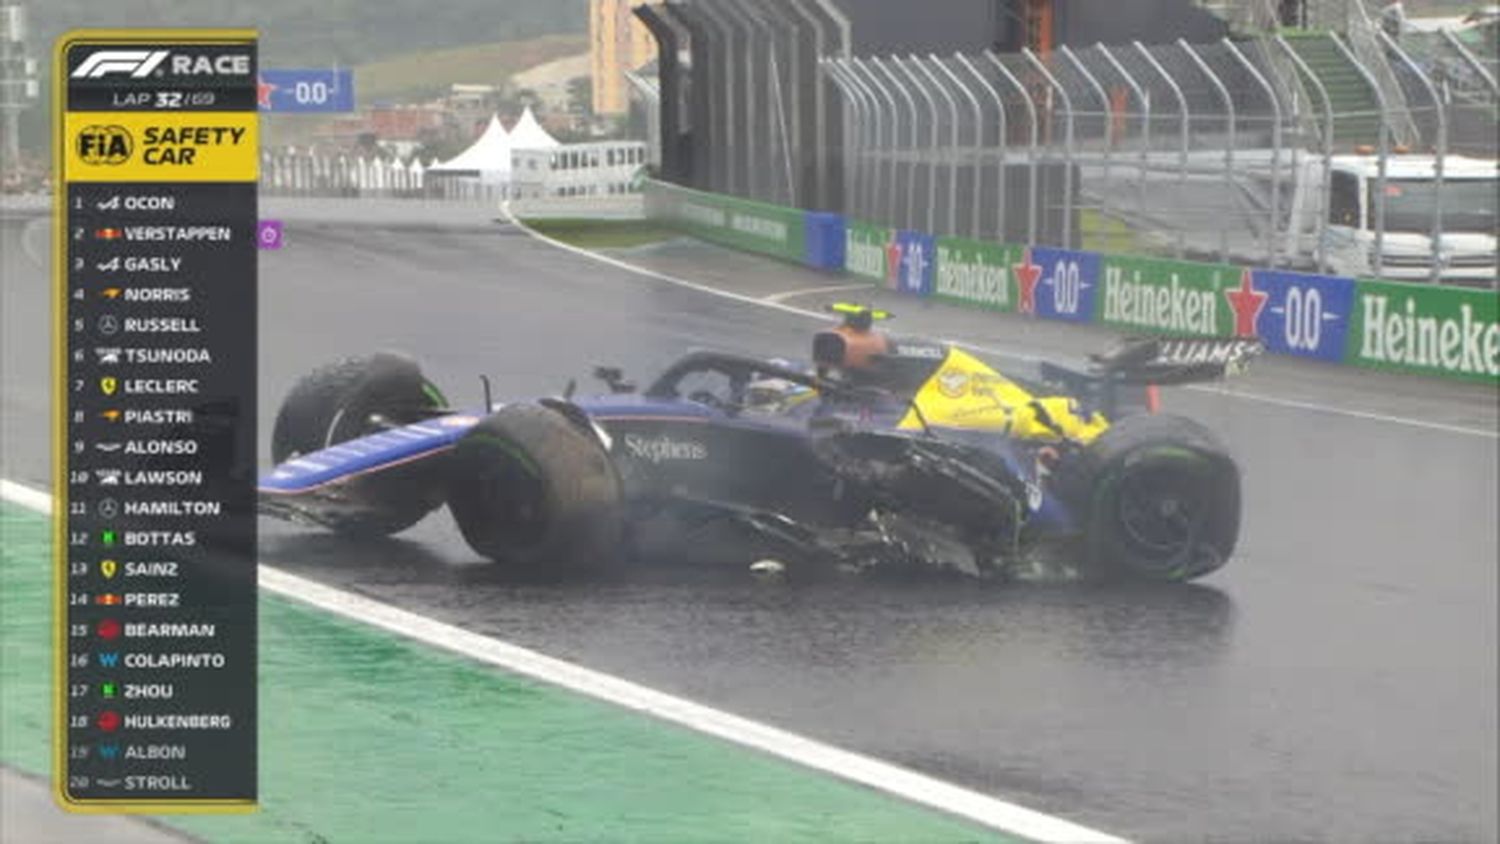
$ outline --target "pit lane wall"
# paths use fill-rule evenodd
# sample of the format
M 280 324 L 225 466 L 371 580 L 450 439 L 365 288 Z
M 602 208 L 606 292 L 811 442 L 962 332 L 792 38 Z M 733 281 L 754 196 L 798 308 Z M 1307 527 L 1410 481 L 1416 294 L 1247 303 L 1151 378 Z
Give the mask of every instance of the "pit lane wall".
M 645 184 L 647 215 L 706 240 L 826 270 L 842 271 L 898 292 L 973 307 L 1043 319 L 1101 324 L 1129 334 L 1260 337 L 1270 352 L 1368 368 L 1500 384 L 1500 296 L 1494 291 L 1368 280 L 1286 271 L 971 240 L 879 226 L 826 213 L 804 211 L 693 190 L 653 180 Z

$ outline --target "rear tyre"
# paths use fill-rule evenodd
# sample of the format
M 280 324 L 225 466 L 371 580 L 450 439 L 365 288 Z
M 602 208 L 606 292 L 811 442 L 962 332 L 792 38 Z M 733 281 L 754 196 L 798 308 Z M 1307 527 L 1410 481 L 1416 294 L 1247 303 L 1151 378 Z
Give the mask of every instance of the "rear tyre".
M 479 423 L 455 444 L 448 493 L 448 505 L 466 541 L 477 553 L 503 564 L 556 571 L 578 571 L 598 568 L 619 554 L 624 532 L 619 479 L 609 458 L 597 440 L 556 411 L 537 405 L 508 405 Z
M 1187 581 L 1212 572 L 1227 563 L 1237 541 L 1240 518 L 1240 484 L 1238 468 L 1212 432 L 1190 419 L 1167 415 L 1125 416 L 1091 444 L 1083 456 L 1084 470 L 1078 498 L 1086 515 L 1086 562 L 1093 573 L 1156 581 Z
M 272 437 L 272 458 L 277 463 L 377 432 L 389 426 L 408 424 L 426 418 L 430 411 L 447 403 L 441 392 L 423 376 L 417 363 L 406 357 L 388 352 L 369 356 L 353 357 L 320 367 L 299 380 L 283 402 L 276 419 Z M 414 525 L 443 502 L 442 485 L 422 482 L 399 470 L 389 474 L 349 480 L 351 497 L 361 505 L 346 513 L 326 514 L 322 523 L 339 533 L 359 537 L 385 536 L 400 532 Z

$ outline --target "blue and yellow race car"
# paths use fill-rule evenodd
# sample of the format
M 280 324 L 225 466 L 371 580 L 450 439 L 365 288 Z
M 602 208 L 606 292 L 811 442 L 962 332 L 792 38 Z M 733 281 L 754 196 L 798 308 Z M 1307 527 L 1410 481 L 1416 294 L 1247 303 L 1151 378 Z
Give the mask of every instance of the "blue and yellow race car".
M 1211 432 L 1193 420 L 1155 412 L 1157 386 L 1223 377 L 1260 352 L 1257 340 L 1135 339 L 1093 359 L 1085 371 L 1044 363 L 1031 379 L 1007 375 L 957 346 L 888 336 L 874 324 L 888 315 L 867 307 L 842 305 L 842 323 L 816 333 L 809 364 L 707 351 L 689 352 L 640 390 L 616 369 L 595 370 L 607 389 L 589 398 L 567 395 L 501 403 L 487 395 L 477 411 L 456 410 L 408 357 L 386 353 L 334 363 L 305 376 L 288 395 L 277 417 L 271 448 L 276 465 L 259 481 L 262 511 L 356 536 L 393 535 L 446 504 L 472 550 L 503 565 L 561 572 L 661 557 L 693 557 L 709 546 L 743 549 L 743 562 L 771 558 L 778 570 L 904 571 L 933 568 L 1002 579 L 1043 557 L 1086 576 L 1182 581 L 1224 566 L 1237 544 L 1241 481 L 1236 464 Z

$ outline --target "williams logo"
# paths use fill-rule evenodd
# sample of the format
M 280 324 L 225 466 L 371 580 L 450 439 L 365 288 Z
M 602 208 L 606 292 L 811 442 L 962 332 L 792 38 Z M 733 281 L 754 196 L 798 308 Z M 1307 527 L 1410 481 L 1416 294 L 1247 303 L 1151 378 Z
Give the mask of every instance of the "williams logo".
M 112 125 L 108 126 L 92 125 L 81 130 L 76 137 L 76 151 L 79 157 L 87 165 L 120 165 L 128 161 L 133 150 L 133 137 L 124 127 Z
M 90 54 L 71 74 L 72 78 L 99 78 L 112 74 L 127 75 L 133 78 L 143 78 L 148 76 L 162 64 L 169 56 L 169 50 L 102 50 Z
M 708 455 L 706 446 L 696 441 L 678 441 L 664 435 L 656 437 L 644 437 L 634 434 L 627 434 L 623 441 L 625 449 L 631 457 L 658 464 L 664 461 L 697 461 L 706 459 Z

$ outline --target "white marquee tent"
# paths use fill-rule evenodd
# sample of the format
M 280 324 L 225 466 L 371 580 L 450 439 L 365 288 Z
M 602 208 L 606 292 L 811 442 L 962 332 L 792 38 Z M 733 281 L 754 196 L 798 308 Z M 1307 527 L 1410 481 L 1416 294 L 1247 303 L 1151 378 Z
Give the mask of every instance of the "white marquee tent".
M 496 116 L 492 115 L 491 120 L 483 133 L 471 146 L 450 160 L 427 167 L 427 173 L 442 176 L 464 176 L 477 177 L 483 182 L 503 183 L 509 181 L 511 172 L 512 134 L 507 132 Z

